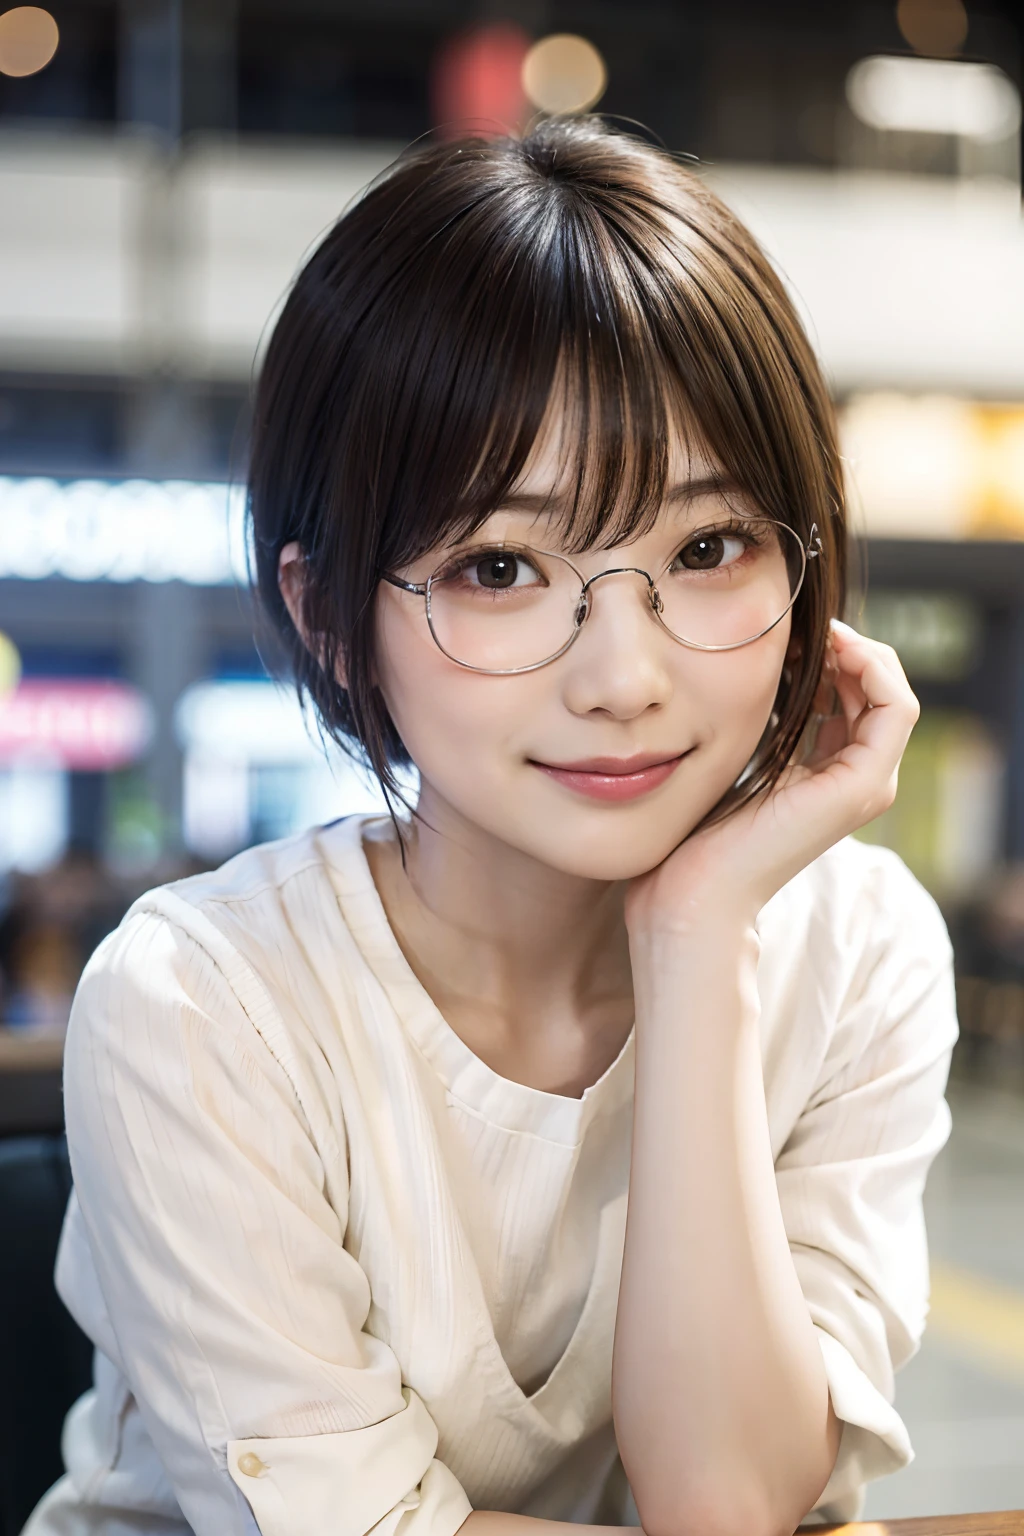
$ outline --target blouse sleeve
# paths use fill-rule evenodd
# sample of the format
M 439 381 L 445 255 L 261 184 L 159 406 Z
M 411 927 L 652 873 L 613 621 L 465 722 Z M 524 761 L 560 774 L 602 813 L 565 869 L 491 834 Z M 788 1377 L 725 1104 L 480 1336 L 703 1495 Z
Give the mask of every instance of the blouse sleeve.
M 835 1411 L 844 1426 L 835 1469 L 816 1509 L 830 1519 L 849 1520 L 859 1514 L 864 1483 L 905 1466 L 913 1456 L 907 1432 L 894 1407 L 894 1373 L 917 1351 L 924 1328 L 929 1294 L 928 1259 L 922 1200 L 927 1170 L 949 1134 L 949 1112 L 943 1096 L 957 1030 L 950 944 L 936 904 L 891 855 L 874 896 L 870 936 L 863 946 L 818 1085 L 775 1162 L 781 1206 L 797 1273 L 819 1338 Z
M 101 948 L 82 978 L 69 1029 L 66 1063 L 67 1126 L 77 1196 L 122 1367 L 186 1519 L 198 1536 L 237 1536 L 256 1527 L 265 1536 L 453 1536 L 472 1508 L 457 1480 L 435 1456 L 438 1433 L 422 1401 L 404 1386 L 393 1352 L 364 1329 L 371 1301 L 366 1277 L 343 1245 L 347 1215 L 346 1163 L 340 1132 L 328 1167 L 264 1020 L 258 1029 L 206 948 L 162 916 L 137 911 Z

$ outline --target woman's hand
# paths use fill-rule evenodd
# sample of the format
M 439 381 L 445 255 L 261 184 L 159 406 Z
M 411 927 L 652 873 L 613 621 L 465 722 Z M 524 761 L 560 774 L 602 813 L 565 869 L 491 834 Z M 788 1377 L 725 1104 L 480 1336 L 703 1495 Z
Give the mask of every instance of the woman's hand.
M 776 891 L 825 850 L 887 809 L 895 797 L 899 764 L 920 710 L 896 653 L 890 647 L 864 637 L 845 624 L 834 621 L 821 688 L 833 684 L 842 712 L 823 720 L 811 758 L 804 764 L 790 764 L 774 789 L 720 823 L 694 832 L 660 866 L 631 883 L 625 915 L 631 935 L 659 932 L 689 933 L 706 928 L 708 916 L 747 926 Z

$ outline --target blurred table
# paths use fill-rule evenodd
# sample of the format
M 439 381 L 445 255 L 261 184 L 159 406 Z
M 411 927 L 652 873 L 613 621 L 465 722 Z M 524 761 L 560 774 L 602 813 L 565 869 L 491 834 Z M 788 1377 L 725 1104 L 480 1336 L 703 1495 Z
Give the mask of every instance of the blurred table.
M 0 1137 L 60 1131 L 63 1127 L 63 1106 L 61 1082 L 63 1035 L 41 1034 L 0 1027 Z
M 844 1536 L 1024 1536 L 1024 1510 L 904 1519 L 802 1528 L 810 1536 L 810 1532 L 827 1532 Z

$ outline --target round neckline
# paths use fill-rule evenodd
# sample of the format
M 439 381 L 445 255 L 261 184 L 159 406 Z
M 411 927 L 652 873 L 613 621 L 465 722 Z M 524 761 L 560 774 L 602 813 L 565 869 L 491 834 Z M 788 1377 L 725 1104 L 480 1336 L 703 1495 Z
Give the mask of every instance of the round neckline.
M 511 1132 L 526 1134 L 569 1147 L 577 1146 L 595 1115 L 609 1112 L 631 1096 L 633 1083 L 634 1029 L 629 1034 L 615 1059 L 580 1097 L 568 1097 L 506 1079 L 480 1059 L 452 1028 L 409 965 L 388 920 L 367 859 L 363 838 L 367 827 L 386 824 L 389 819 L 372 813 L 350 817 L 321 829 L 320 840 L 342 916 L 366 964 L 384 990 L 407 1036 L 444 1086 L 450 1098 L 488 1122 Z

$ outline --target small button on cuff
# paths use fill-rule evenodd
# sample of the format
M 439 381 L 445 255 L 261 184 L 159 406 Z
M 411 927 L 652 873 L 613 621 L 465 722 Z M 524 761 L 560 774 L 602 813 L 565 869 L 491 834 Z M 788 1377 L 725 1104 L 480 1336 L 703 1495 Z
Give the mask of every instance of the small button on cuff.
M 247 1477 L 259 1477 L 267 1470 L 267 1466 L 255 1452 L 246 1452 L 238 1457 L 237 1465 L 240 1472 Z

